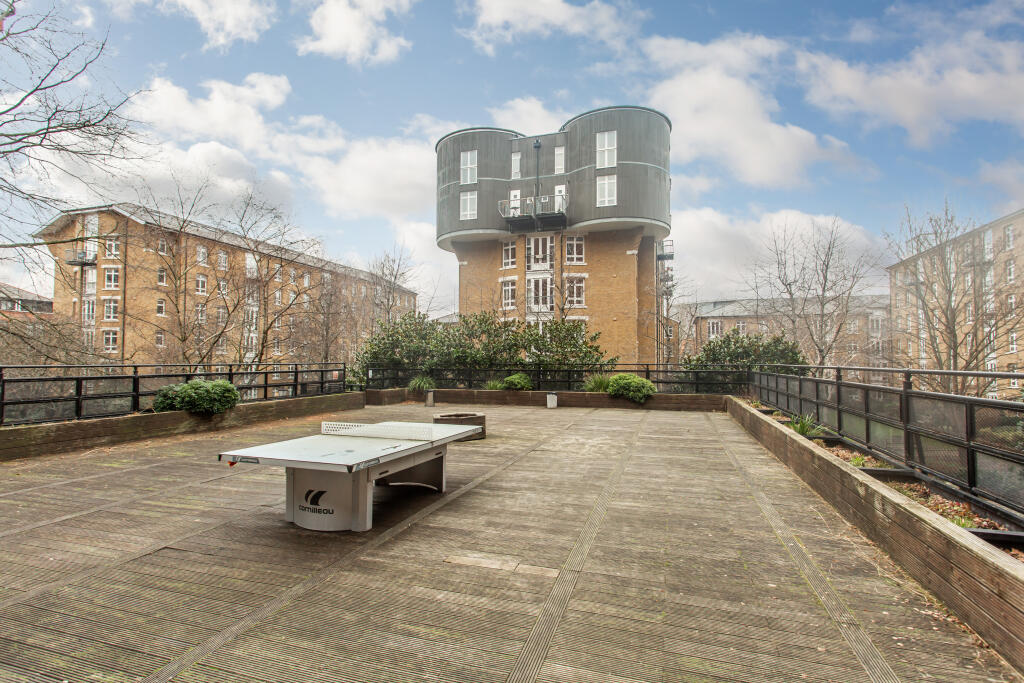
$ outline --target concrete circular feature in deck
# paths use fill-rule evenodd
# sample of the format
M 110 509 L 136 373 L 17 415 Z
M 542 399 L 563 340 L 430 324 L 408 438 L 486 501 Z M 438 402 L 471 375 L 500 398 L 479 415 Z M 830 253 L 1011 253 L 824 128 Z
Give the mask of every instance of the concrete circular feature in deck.
M 486 417 L 484 413 L 468 412 L 439 413 L 433 416 L 433 423 L 438 424 L 471 425 L 480 426 L 481 432 L 457 440 L 462 441 L 484 439 L 486 434 Z

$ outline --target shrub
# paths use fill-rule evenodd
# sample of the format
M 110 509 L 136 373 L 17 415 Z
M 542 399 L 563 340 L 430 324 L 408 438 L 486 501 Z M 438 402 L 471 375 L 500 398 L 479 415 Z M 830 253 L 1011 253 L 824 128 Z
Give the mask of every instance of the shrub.
M 528 391 L 532 389 L 532 383 L 528 375 L 524 373 L 516 373 L 507 377 L 503 381 L 503 388 L 511 390 L 524 391 Z
M 425 375 L 420 375 L 411 380 L 408 386 L 409 389 L 416 391 L 428 391 L 436 388 L 436 383 L 433 378 Z
M 799 435 L 812 439 L 823 435 L 826 431 L 816 424 L 812 415 L 801 415 L 792 419 L 789 423 L 789 427 L 795 431 Z
M 489 390 L 503 390 L 506 388 L 504 380 L 496 379 L 491 380 L 487 381 L 485 387 Z
M 656 386 L 651 382 L 636 375 L 623 373 L 612 376 L 608 383 L 607 394 L 613 397 L 624 397 L 634 402 L 642 404 L 656 392 Z
M 177 397 L 177 393 L 185 384 L 175 384 L 162 387 L 156 392 L 153 403 L 153 408 L 155 412 L 161 412 L 178 410 Z
M 212 415 L 222 413 L 235 406 L 240 398 L 238 390 L 230 383 L 225 380 L 208 381 L 197 379 L 178 386 L 175 395 L 175 404 L 177 409 L 184 410 L 201 415 Z
M 607 393 L 608 391 L 610 379 L 607 375 L 601 374 L 592 374 L 586 378 L 582 389 L 587 392 L 594 392 Z

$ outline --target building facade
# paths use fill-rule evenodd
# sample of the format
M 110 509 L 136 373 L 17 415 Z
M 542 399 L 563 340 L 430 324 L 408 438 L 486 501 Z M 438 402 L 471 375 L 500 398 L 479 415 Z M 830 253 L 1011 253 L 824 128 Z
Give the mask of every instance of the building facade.
M 48 314 L 53 312 L 53 301 L 48 298 L 6 283 L 0 283 L 0 311 L 16 313 L 20 312 L 42 314 Z
M 549 320 L 584 320 L 589 330 L 601 333 L 600 345 L 622 362 L 656 362 L 678 344 L 667 338 L 677 329 L 665 318 L 665 288 L 671 280 L 669 265 L 672 253 L 661 245 L 670 232 L 669 119 L 657 111 L 636 106 L 616 106 L 590 111 L 570 119 L 557 132 L 528 136 L 508 129 L 472 128 L 452 132 L 437 142 L 437 245 L 457 255 L 459 266 L 459 310 L 463 313 L 494 311 L 504 317 L 542 326 Z
M 370 273 L 318 258 L 282 232 L 249 234 L 216 228 L 129 203 L 66 211 L 34 235 L 48 243 L 55 262 L 53 310 L 80 322 L 84 344 L 112 363 L 190 364 L 333 362 L 349 361 L 378 320 L 415 310 L 415 292 L 390 285 Z
M 735 299 L 730 300 L 699 302 L 694 306 L 694 315 L 689 337 L 685 342 L 685 353 L 698 353 L 707 342 L 733 330 L 743 334 L 763 333 L 772 335 L 783 334 L 788 338 L 795 339 L 806 357 L 810 359 L 817 357 L 811 337 L 804 320 L 796 320 L 796 325 L 790 317 L 778 313 L 781 303 L 754 299 Z M 848 313 L 844 314 L 840 328 L 835 335 L 828 334 L 833 349 L 827 364 L 873 367 L 888 367 L 891 342 L 891 327 L 888 295 L 862 295 L 851 297 Z

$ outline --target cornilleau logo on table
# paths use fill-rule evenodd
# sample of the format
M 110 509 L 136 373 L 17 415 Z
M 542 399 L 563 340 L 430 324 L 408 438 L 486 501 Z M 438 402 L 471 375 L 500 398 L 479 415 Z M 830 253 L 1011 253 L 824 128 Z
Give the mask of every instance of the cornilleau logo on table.
M 322 497 L 327 491 L 310 489 L 305 493 L 304 500 L 308 505 L 299 504 L 297 508 L 301 511 L 316 514 L 334 514 L 333 508 L 321 507 L 319 504 Z

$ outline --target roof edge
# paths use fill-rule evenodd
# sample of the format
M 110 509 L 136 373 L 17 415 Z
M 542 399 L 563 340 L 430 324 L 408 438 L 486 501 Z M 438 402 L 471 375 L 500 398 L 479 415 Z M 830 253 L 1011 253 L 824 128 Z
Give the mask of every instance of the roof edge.
M 487 131 L 507 133 L 514 135 L 520 138 L 527 137 L 527 136 L 517 131 L 510 129 L 496 127 L 478 126 L 471 126 L 450 132 L 441 137 L 435 144 L 435 154 L 441 142 L 453 136 L 469 132 L 478 131 Z

